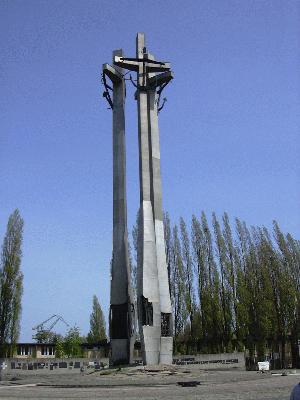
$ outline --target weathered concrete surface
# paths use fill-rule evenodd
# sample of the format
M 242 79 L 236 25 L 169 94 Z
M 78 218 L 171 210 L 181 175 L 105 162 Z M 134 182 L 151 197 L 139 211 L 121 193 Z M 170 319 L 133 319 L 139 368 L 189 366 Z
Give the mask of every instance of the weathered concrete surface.
M 133 349 L 134 343 L 134 304 L 131 287 L 128 248 L 127 215 L 126 188 L 126 159 L 125 136 L 125 82 L 123 78 L 123 71 L 121 67 L 112 67 L 105 64 L 103 70 L 106 75 L 110 78 L 113 84 L 113 254 L 111 270 L 110 315 L 111 363 L 128 363 L 132 362 Z M 117 50 L 113 52 L 113 57 L 123 55 L 122 50 Z
M 138 268 L 139 272 L 137 293 L 139 301 L 139 327 L 141 338 L 143 359 L 145 364 L 159 364 L 161 325 L 161 312 L 159 298 L 159 287 L 156 255 L 155 230 L 153 215 L 153 205 L 151 201 L 151 192 L 150 147 L 148 112 L 148 95 L 146 90 L 141 90 L 138 88 L 137 94 L 138 116 L 139 156 L 140 180 L 140 224 L 139 228 L 141 241 Z M 144 35 L 139 33 L 137 36 L 136 49 L 136 54 L 137 58 L 143 58 L 143 50 L 145 46 Z M 143 298 L 147 300 L 150 309 L 152 306 L 152 322 L 145 322 L 145 307 Z M 138 82 L 139 87 L 144 85 L 143 63 L 139 63 Z
M 140 62 L 138 68 L 138 88 L 137 92 L 139 135 L 140 183 L 140 223 L 139 227 L 141 243 L 139 250 L 138 265 L 139 274 L 138 287 L 140 332 L 141 336 L 143 358 L 145 364 L 172 363 L 172 347 L 173 343 L 171 325 L 167 336 L 162 330 L 162 316 L 168 314 L 171 323 L 171 307 L 165 249 L 163 222 L 162 199 L 160 168 L 160 156 L 159 135 L 157 111 L 157 89 L 155 85 L 150 89 L 147 81 L 156 75 L 154 70 L 145 73 L 145 64 Z M 154 59 L 153 55 L 145 53 L 145 41 L 144 34 L 140 33 L 137 36 L 136 52 L 137 59 L 144 59 L 147 63 Z M 152 304 L 153 314 L 152 326 L 143 320 L 144 309 L 143 298 Z
M 61 359 L 53 358 L 49 359 L 25 358 L 20 358 L 0 359 L 0 365 L 3 361 L 5 365 L 5 373 L 10 375 L 14 374 L 21 375 L 30 375 L 34 376 L 35 374 L 44 375 L 52 374 L 77 373 L 81 367 L 88 368 L 90 372 L 92 364 L 96 370 L 105 368 L 109 366 L 109 358 L 105 357 L 91 357 L 87 358 L 65 358 Z M 169 366 L 168 368 L 176 368 L 179 366 L 183 365 L 188 367 L 197 365 L 202 369 L 233 369 L 231 368 L 246 370 L 245 357 L 243 352 L 236 352 L 234 353 L 204 354 L 192 355 L 175 355 L 173 358 L 173 367 Z M 142 357 L 134 357 L 133 365 L 141 365 Z M 154 367 L 157 369 L 162 368 L 159 366 Z
M 227 371 L 205 371 L 196 367 L 182 368 L 170 368 L 156 373 L 154 368 L 147 371 L 140 368 L 123 370 L 109 375 L 102 375 L 96 374 L 71 376 L 67 374 L 63 376 L 35 377 L 23 378 L 12 385 L 7 381 L 0 383 L 0 399 L 17 399 L 21 398 L 30 399 L 96 399 L 100 398 L 111 399 L 123 399 L 121 398 L 152 400 L 197 399 L 216 400 L 289 400 L 289 395 L 294 385 L 300 381 L 300 375 L 274 376 L 268 373 L 262 374 L 251 372 L 231 370 Z M 201 381 L 201 385 L 193 388 L 183 388 L 177 385 L 177 381 L 188 381 L 195 380 Z M 38 383 L 49 386 L 24 386 Z
M 162 191 L 160 165 L 160 144 L 158 120 L 158 113 L 157 106 L 158 100 L 157 87 L 153 84 L 153 89 L 148 91 L 148 112 L 150 136 L 150 159 L 151 181 L 151 200 L 153 207 L 153 213 L 155 233 L 156 255 L 159 289 L 159 294 L 161 314 L 161 327 L 160 350 L 160 358 L 159 362 L 162 364 L 172 364 L 173 345 L 172 324 L 172 311 L 169 286 L 168 274 L 166 261 L 165 244 L 163 220 L 162 195 Z M 149 74 L 149 77 L 155 76 L 155 74 Z

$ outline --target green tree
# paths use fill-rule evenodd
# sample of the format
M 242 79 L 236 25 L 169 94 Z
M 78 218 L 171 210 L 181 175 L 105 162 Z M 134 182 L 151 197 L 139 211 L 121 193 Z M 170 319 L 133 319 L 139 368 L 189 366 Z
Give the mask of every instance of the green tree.
M 8 343 L 10 344 L 11 353 L 18 339 L 20 330 L 21 302 L 23 288 L 22 284 L 23 280 L 23 275 L 20 268 L 21 264 L 22 251 L 23 221 L 18 210 L 16 210 L 10 215 L 7 226 L 7 229 L 2 248 L 0 275 L 0 352 L 7 353 Z
M 241 339 L 240 341 L 240 336 L 237 315 L 237 309 L 238 305 L 237 298 L 237 291 L 238 269 L 238 253 L 237 248 L 235 244 L 229 220 L 228 214 L 225 212 L 222 217 L 223 225 L 223 233 L 226 249 L 227 269 L 229 277 L 228 278 L 231 293 L 232 305 L 232 309 L 231 313 L 232 317 L 232 323 L 233 335 L 232 337 L 233 347 L 237 348 L 240 350 L 244 350 L 243 344 Z
M 288 340 L 288 336 L 292 336 L 292 340 L 295 339 L 295 328 L 297 325 L 297 315 L 299 310 L 297 304 L 299 296 L 299 276 L 297 270 L 299 273 L 299 265 L 295 264 L 295 261 L 293 252 L 289 245 L 290 245 L 284 235 L 281 231 L 277 222 L 273 220 L 274 236 L 279 249 L 277 260 L 278 268 L 277 266 L 278 280 L 277 286 L 278 294 L 279 315 L 278 322 L 278 338 L 281 344 L 282 368 L 286 368 L 285 361 L 285 348 Z
M 256 353 L 259 360 L 264 360 L 267 340 L 270 334 L 271 322 L 273 311 L 270 296 L 271 290 L 265 254 L 265 249 L 262 244 L 262 240 L 259 228 L 252 227 L 250 231 L 247 227 L 245 223 L 236 219 L 236 224 L 239 241 L 239 248 L 240 262 L 238 278 L 238 313 L 239 325 L 244 328 L 243 333 L 245 346 L 249 351 L 249 357 L 253 360 Z
M 192 236 L 192 253 L 194 269 L 196 280 L 195 286 L 197 290 L 197 296 L 198 308 L 197 312 L 198 326 L 197 333 L 198 343 L 198 347 L 201 346 L 201 351 L 206 351 L 207 349 L 205 347 L 207 343 L 205 337 L 208 330 L 207 325 L 205 307 L 205 289 L 207 286 L 208 278 L 208 274 L 206 269 L 207 265 L 204 261 L 204 237 L 201 229 L 201 225 L 199 221 L 194 214 L 192 217 L 191 238 Z
M 189 320 L 190 340 L 194 342 L 195 338 L 194 324 L 195 312 L 196 307 L 195 306 L 194 281 L 192 258 L 190 248 L 190 240 L 187 229 L 185 221 L 181 217 L 180 220 L 181 246 L 183 272 L 185 291 L 185 302 Z M 191 349 L 187 349 L 188 352 Z
M 205 289 L 205 303 L 206 307 L 205 310 L 208 326 L 207 339 L 211 353 L 223 351 L 222 322 L 222 312 L 220 290 L 220 281 L 216 261 L 214 255 L 214 245 L 212 236 L 205 213 L 201 212 L 201 227 L 204 241 L 203 245 L 204 261 L 207 265 L 206 267 L 208 278 L 207 286 Z
M 170 284 L 171 298 L 173 310 L 174 322 L 174 337 L 175 351 L 186 350 L 181 348 L 180 342 L 183 342 L 184 328 L 185 330 L 187 319 L 187 308 L 185 298 L 186 300 L 186 289 L 185 285 L 184 272 L 181 248 L 177 225 L 175 225 L 173 229 L 173 233 L 170 245 L 171 245 L 170 256 Z
M 231 271 L 231 266 L 230 261 L 227 256 L 226 246 L 225 239 L 215 213 L 212 213 L 212 220 L 215 236 L 216 249 L 216 253 L 218 261 L 219 268 L 220 282 L 220 293 L 222 316 L 222 335 L 224 346 L 224 350 L 228 351 L 229 348 L 231 351 L 232 329 L 232 293 L 231 289 L 230 280 L 232 276 Z
M 33 338 L 35 339 L 37 343 L 45 344 L 50 343 L 54 343 L 58 335 L 57 333 L 47 330 L 41 330 L 37 332 Z
M 55 346 L 55 358 L 63 358 L 64 356 L 64 344 L 63 339 L 61 335 L 57 335 L 55 338 L 54 342 Z
M 83 354 L 81 347 L 82 339 L 80 335 L 80 332 L 78 327 L 74 326 L 75 327 L 70 328 L 67 333 L 64 339 L 63 344 L 63 353 L 68 357 L 81 357 Z
M 105 321 L 104 317 L 100 304 L 96 295 L 94 295 L 93 298 L 93 308 L 92 312 L 90 316 L 90 330 L 87 336 L 87 341 L 90 343 L 95 343 L 100 341 L 106 339 L 106 336 Z

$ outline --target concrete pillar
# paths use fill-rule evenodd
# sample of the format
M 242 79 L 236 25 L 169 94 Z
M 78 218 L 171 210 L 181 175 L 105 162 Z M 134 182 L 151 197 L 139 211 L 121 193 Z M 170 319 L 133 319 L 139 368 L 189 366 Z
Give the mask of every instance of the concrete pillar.
M 172 364 L 173 344 L 172 321 L 172 311 L 169 287 L 168 274 L 166 260 L 162 202 L 162 192 L 160 166 L 160 154 L 159 131 L 158 123 L 157 98 L 156 87 L 148 91 L 148 107 L 150 138 L 150 158 L 151 180 L 151 201 L 153 206 L 156 247 L 156 254 L 160 299 L 161 317 L 160 362 L 162 364 Z
M 161 327 L 161 314 L 159 296 L 158 274 L 157 267 L 156 254 L 155 231 L 151 198 L 150 194 L 151 190 L 149 136 L 148 105 L 148 97 L 146 87 L 144 68 L 143 63 L 139 63 L 137 96 L 138 112 L 139 159 L 140 183 L 140 204 L 139 235 L 140 241 L 138 261 L 138 292 L 139 324 L 142 348 L 142 355 L 144 364 L 153 364 L 157 365 L 159 362 Z M 143 58 L 145 45 L 144 40 L 144 34 L 139 33 L 137 37 L 137 58 Z
M 126 162 L 125 139 L 125 116 L 124 112 L 125 102 L 125 83 L 122 75 L 123 71 L 120 67 L 111 67 L 109 71 L 113 86 L 113 253 L 111 269 L 111 273 L 110 326 L 111 360 L 112 364 L 127 364 L 132 362 L 133 349 L 134 343 L 134 304 L 131 287 L 130 276 L 130 270 L 128 250 L 127 214 L 126 191 Z M 122 50 L 117 50 L 113 52 L 113 56 L 123 56 Z

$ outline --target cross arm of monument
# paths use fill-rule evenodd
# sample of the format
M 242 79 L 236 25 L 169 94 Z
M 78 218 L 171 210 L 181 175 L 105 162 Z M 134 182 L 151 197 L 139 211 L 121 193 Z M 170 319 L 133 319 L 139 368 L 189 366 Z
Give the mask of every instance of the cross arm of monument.
M 149 77 L 148 83 L 150 87 L 157 87 L 168 84 L 174 77 L 172 71 L 169 71 L 153 76 L 150 78 Z
M 108 64 L 103 64 L 102 68 L 103 74 L 104 74 L 114 83 L 120 83 L 122 80 L 122 75 L 117 69 L 112 66 Z
M 105 97 L 111 109 L 113 109 L 113 101 L 109 92 L 113 90 L 107 83 L 106 80 L 106 75 L 113 83 L 114 84 L 119 84 L 122 82 L 123 78 L 122 74 L 115 68 L 112 66 L 108 64 L 103 64 L 102 69 L 102 81 L 106 90 L 103 93 L 103 97 Z
M 147 71 L 148 72 L 160 72 L 169 71 L 170 69 L 170 65 L 169 63 L 154 61 L 155 60 L 150 60 L 146 58 L 128 58 L 116 56 L 114 58 L 114 64 L 117 66 L 125 68 L 125 69 L 138 72 L 139 71 L 139 67 L 144 64 Z

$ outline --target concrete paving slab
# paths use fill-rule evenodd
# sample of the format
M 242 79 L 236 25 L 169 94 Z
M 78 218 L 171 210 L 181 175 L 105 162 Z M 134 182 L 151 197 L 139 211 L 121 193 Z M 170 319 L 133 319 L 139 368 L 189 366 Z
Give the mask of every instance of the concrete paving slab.
M 41 382 L 41 376 L 23 375 L 12 384 L 7 380 L 0 383 L 0 399 L 7 399 L 98 399 L 102 398 L 109 399 L 169 400 L 183 399 L 228 400 L 289 400 L 289 396 L 293 386 L 299 382 L 298 372 L 285 376 L 268 373 L 261 374 L 253 371 L 229 370 L 210 371 L 201 370 L 197 366 L 189 368 L 173 366 L 168 375 L 166 368 L 161 370 L 148 368 L 125 368 L 120 371 L 112 370 L 110 375 L 103 375 L 99 372 L 87 375 L 74 374 L 48 375 L 44 376 Z M 178 382 L 200 381 L 200 385 L 196 387 L 179 387 Z

